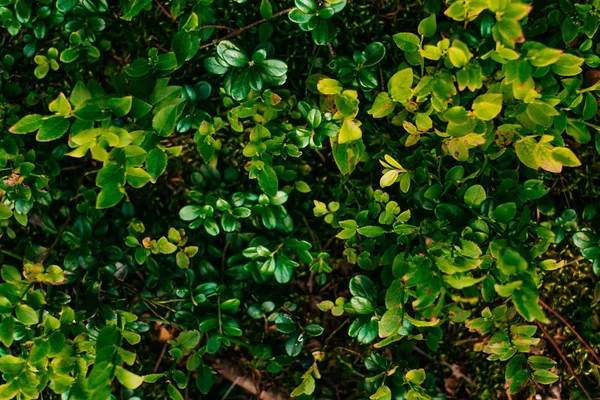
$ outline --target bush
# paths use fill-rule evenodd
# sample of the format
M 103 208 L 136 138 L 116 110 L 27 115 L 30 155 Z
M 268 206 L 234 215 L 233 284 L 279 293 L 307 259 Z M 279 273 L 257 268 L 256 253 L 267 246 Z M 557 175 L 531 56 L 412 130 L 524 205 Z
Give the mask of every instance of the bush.
M 600 22 L 600 2 L 513 0 L 322 1 L 310 0 L 119 0 L 0 0 L 2 43 L 0 50 L 0 260 L 2 264 L 0 290 L 0 399 L 217 398 L 358 398 L 362 399 L 497 398 L 518 393 L 524 397 L 565 391 L 578 399 L 598 396 L 598 286 L 589 285 L 600 272 L 600 243 L 597 235 L 600 71 L 596 35 Z M 581 287 L 576 304 L 587 312 L 568 311 L 564 318 L 551 306 L 572 307 L 572 303 L 558 301 L 565 279 Z M 561 351 L 551 325 L 565 322 L 577 338 L 569 342 L 570 355 Z M 568 359 L 576 354 L 589 362 L 573 371 Z

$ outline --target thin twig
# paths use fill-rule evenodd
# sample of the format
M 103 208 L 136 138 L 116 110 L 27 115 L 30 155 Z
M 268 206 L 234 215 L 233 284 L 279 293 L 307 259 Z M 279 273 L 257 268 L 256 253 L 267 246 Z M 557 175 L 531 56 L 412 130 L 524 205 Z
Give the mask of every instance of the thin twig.
M 222 41 L 239 35 L 243 32 L 253 27 L 261 24 L 267 21 L 267 19 L 261 19 L 250 24 L 244 27 L 238 29 L 220 38 L 214 40 L 210 42 L 199 47 L 199 50 L 201 50 L 215 45 Z M 271 18 L 274 18 L 288 13 L 295 7 L 291 7 L 280 11 L 273 14 Z M 204 27 L 203 25 L 197 29 L 203 29 Z
M 176 20 L 174 16 L 161 4 L 159 0 L 154 0 L 155 2 L 163 13 L 164 14 L 169 18 L 175 22 L 176 22 Z
M 453 375 L 458 378 L 461 378 L 471 384 L 473 383 L 472 379 L 468 376 L 462 373 L 458 365 L 453 365 L 444 360 L 441 360 L 440 362 L 451 370 Z M 417 346 L 414 346 L 413 349 L 414 350 L 420 354 L 433 361 L 433 357 L 428 354 Z
M 566 357 L 558 345 L 554 340 L 548 333 L 544 327 L 540 322 L 536 321 L 536 323 L 544 335 L 550 342 L 556 350 L 569 370 L 571 374 L 576 380 L 579 386 L 585 394 L 588 400 L 592 400 L 589 394 L 584 387 L 581 381 L 571 366 Z
M 335 58 L 336 56 L 336 54 L 333 48 L 332 44 L 328 44 L 328 47 L 331 57 Z
M 167 347 L 168 343 L 165 343 L 160 354 L 158 359 L 155 365 L 153 372 L 156 373 L 165 354 Z
M 221 400 L 225 400 L 226 399 L 237 384 L 241 378 L 239 375 L 232 383 L 228 389 L 223 396 Z
M 166 53 L 170 52 L 168 51 L 170 50 L 165 49 L 160 43 L 158 38 L 152 35 L 149 36 L 150 39 L 155 41 L 156 43 L 156 47 L 162 51 Z
M 18 255 L 7 250 L 1 249 L 0 248 L 0 253 L 1 253 L 14 258 L 18 260 L 22 260 L 22 257 L 18 256 Z
M 235 28 L 229 27 L 230 26 L 218 25 L 204 25 L 197 29 L 205 29 L 209 28 L 222 29 L 226 30 L 235 31 Z
M 539 303 L 545 308 L 557 317 L 562 323 L 568 327 L 568 328 L 578 339 L 586 348 L 600 366 L 600 358 L 597 354 L 592 348 L 581 336 L 574 328 L 571 324 L 564 319 L 559 313 L 539 298 Z

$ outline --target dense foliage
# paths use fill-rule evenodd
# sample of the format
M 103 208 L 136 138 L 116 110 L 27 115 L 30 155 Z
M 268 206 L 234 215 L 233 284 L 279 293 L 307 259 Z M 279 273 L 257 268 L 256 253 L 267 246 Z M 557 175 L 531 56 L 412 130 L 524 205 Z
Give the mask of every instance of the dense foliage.
M 0 0 L 0 318 L 0 399 L 154 399 L 239 398 L 360 399 L 525 398 L 538 394 L 592 399 L 600 396 L 599 318 L 600 232 L 600 124 L 598 95 L 600 91 L 600 1 L 527 0 L 143 0 Z

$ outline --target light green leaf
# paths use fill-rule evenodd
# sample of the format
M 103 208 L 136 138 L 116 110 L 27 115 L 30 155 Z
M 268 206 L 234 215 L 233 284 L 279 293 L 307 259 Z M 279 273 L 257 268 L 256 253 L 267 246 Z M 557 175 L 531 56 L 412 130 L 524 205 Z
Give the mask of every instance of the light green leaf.
M 9 132 L 16 134 L 23 134 L 36 131 L 42 126 L 43 121 L 41 115 L 37 114 L 29 115 L 24 117 L 9 129 Z
M 40 142 L 46 142 L 50 141 L 55 140 L 63 136 L 69 128 L 70 124 L 69 120 L 63 117 L 64 116 L 52 116 L 47 119 L 43 121 L 42 125 L 38 132 L 36 136 L 36 140 Z
M 500 112 L 502 108 L 502 94 L 498 93 L 489 93 L 478 96 L 473 103 L 472 108 L 474 113 L 476 117 L 484 121 L 489 121 L 495 118 Z
M 411 52 L 419 50 L 420 46 L 420 38 L 416 35 L 412 33 L 406 32 L 401 32 L 393 35 L 393 39 L 397 46 L 402 50 L 406 52 Z

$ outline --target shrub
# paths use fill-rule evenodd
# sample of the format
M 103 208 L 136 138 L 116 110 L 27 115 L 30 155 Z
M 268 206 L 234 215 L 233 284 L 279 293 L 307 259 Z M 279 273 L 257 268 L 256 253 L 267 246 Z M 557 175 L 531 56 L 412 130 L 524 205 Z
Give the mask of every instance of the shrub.
M 415 399 L 457 397 L 499 398 L 502 392 L 532 396 L 574 372 L 545 326 L 558 313 L 541 299 L 552 295 L 554 271 L 584 260 L 600 276 L 600 244 L 597 234 L 598 109 L 599 75 L 596 35 L 600 21 L 600 2 L 491 0 L 420 0 L 410 4 L 396 1 L 236 0 L 120 0 L 118 5 L 102 0 L 0 0 L 1 59 L 0 208 L 0 343 L 1 399 L 58 396 L 65 399 L 226 398 L 234 389 L 241 397 Z M 469 351 L 484 352 L 489 368 L 502 368 L 506 386 L 500 391 L 443 388 L 443 368 L 430 360 L 440 357 L 456 378 L 468 383 L 469 377 L 442 358 L 456 332 L 476 343 Z M 596 385 L 578 378 L 568 391 L 582 398 L 600 395 Z M 587 187 L 564 199 L 565 177 L 575 176 Z M 593 348 L 600 340 L 586 330 L 590 362 L 600 364 Z M 575 251 L 575 261 L 559 255 Z

